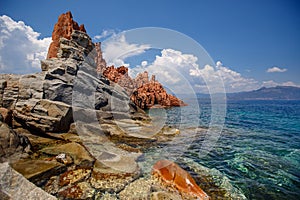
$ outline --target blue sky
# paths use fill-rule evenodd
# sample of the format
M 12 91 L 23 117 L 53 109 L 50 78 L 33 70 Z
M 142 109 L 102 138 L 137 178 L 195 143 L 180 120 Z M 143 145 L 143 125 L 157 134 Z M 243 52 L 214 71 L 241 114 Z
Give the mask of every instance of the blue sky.
M 51 33 L 59 15 L 69 10 L 72 12 L 74 18 L 79 24 L 84 23 L 88 34 L 92 37 L 102 34 L 105 29 L 116 32 L 141 27 L 160 27 L 172 29 L 185 34 L 201 44 L 215 61 L 221 61 L 226 68 L 240 74 L 245 80 L 252 79 L 258 82 L 256 87 L 265 85 L 288 84 L 300 85 L 300 2 L 288 0 L 254 0 L 250 1 L 230 0 L 194 0 L 188 1 L 164 0 L 138 1 L 128 0 L 124 1 L 118 0 L 103 1 L 81 0 L 73 1 L 51 0 L 32 0 L 20 1 L 13 0 L 5 1 L 1 0 L 0 5 L 0 16 L 6 15 L 14 21 L 22 21 L 35 32 L 39 34 L 40 46 L 32 49 L 41 52 L 34 57 L 40 58 L 44 55 L 41 49 L 47 44 L 46 38 L 51 37 Z M 1 52 L 1 60 L 13 58 L 9 53 L 14 51 Z M 15 72 L 22 72 L 21 67 L 16 67 Z M 17 44 L 17 41 L 11 39 L 11 44 Z M 2 66 L 2 73 L 7 73 L 7 71 Z M 36 60 L 32 63 L 38 65 Z

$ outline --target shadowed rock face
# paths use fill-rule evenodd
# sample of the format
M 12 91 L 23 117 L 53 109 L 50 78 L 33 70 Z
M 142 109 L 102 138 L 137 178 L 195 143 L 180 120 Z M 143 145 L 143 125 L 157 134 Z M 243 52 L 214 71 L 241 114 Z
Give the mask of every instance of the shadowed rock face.
M 0 162 L 17 160 L 21 157 L 24 152 L 29 151 L 31 147 L 28 138 L 15 132 L 6 124 L 0 121 Z
M 57 23 L 55 25 L 52 35 L 52 42 L 50 45 L 48 52 L 47 58 L 52 58 L 57 57 L 58 50 L 59 46 L 59 41 L 62 37 L 70 40 L 73 30 L 78 30 L 83 32 L 86 33 L 86 31 L 83 25 L 78 26 L 78 23 L 74 21 L 72 16 L 71 12 L 68 12 L 64 14 L 61 14 L 59 18 Z
M 184 170 L 176 164 L 174 162 L 167 160 L 160 160 L 153 166 L 153 170 L 152 173 L 159 178 L 167 185 L 169 185 L 176 188 L 179 192 L 185 195 L 189 195 L 195 197 L 196 197 L 202 200 L 208 200 L 209 196 L 199 187 L 189 173 Z

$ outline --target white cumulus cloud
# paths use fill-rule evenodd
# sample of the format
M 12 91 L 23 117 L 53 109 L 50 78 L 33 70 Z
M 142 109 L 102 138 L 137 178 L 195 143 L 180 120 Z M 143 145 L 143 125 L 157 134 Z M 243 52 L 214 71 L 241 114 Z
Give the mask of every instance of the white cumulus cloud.
M 226 92 L 232 92 L 247 91 L 257 89 L 259 86 L 259 82 L 251 78 L 248 78 L 244 77 L 239 73 L 227 67 L 223 66 L 222 62 L 221 61 L 217 61 L 216 63 L 216 67 L 215 67 L 208 65 L 201 69 L 192 69 L 190 70 L 190 74 L 191 76 L 195 76 L 201 78 L 201 77 L 205 79 L 206 84 L 215 84 L 220 80 L 220 76 L 223 82 L 224 86 Z M 205 85 L 198 84 L 196 85 L 200 88 L 205 88 Z
M 279 72 L 284 72 L 288 70 L 284 68 L 280 68 L 275 66 L 276 67 L 268 68 L 267 71 L 268 73 Z
M 141 54 L 145 52 L 145 50 L 149 49 L 151 45 L 141 44 L 143 45 L 135 44 L 131 44 L 126 41 L 126 38 L 124 34 L 120 34 L 110 38 L 102 43 L 103 56 L 106 61 L 108 65 L 112 65 L 121 66 L 119 65 L 129 66 L 129 64 L 125 63 L 124 60 L 129 57 Z
M 26 25 L 22 20 L 17 22 L 5 15 L 0 16 L 0 73 L 15 73 L 22 74 L 36 72 L 40 71 L 40 60 L 46 59 L 47 52 L 52 38 L 47 38 L 39 39 L 40 33 L 34 31 L 31 27 Z
M 147 71 L 151 74 L 155 74 L 159 82 L 178 93 L 184 93 L 189 91 L 187 90 L 196 90 L 196 92 L 213 93 L 234 92 L 254 90 L 259 88 L 260 84 L 259 82 L 251 78 L 246 78 L 239 73 L 223 65 L 221 61 L 216 62 L 216 66 L 206 65 L 202 67 L 198 65 L 198 58 L 191 54 L 186 54 L 174 49 L 162 49 L 161 55 L 157 55 L 153 63 L 146 65 L 145 64 L 132 69 L 130 76 L 136 76 L 140 72 Z
M 143 61 L 140 66 L 135 67 L 131 71 L 131 76 L 136 76 L 139 72 L 147 71 L 151 74 L 155 75 L 157 80 L 163 84 L 163 85 L 171 90 L 175 93 L 183 93 L 189 91 L 187 90 L 192 90 L 192 86 L 189 80 L 191 78 L 189 74 L 189 69 L 191 68 L 198 67 L 197 61 L 197 57 L 191 54 L 185 54 L 179 51 L 171 49 L 161 49 L 161 55 L 156 55 L 155 60 L 151 63 Z

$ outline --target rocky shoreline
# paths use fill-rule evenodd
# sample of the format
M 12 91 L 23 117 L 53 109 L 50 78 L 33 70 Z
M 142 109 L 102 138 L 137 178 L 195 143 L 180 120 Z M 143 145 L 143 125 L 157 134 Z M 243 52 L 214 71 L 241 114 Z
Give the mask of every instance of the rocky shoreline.
M 71 13 L 67 12 L 59 17 L 52 36 L 53 41 L 50 46 L 47 59 L 41 62 L 42 72 L 28 75 L 0 74 L 0 155 L 1 167 L 0 180 L 0 199 L 135 199 L 208 199 L 214 197 L 213 192 L 206 190 L 202 190 L 189 173 L 171 161 L 162 161 L 154 166 L 152 174 L 144 174 L 137 161 L 148 147 L 168 141 L 180 134 L 180 130 L 170 127 L 163 127 L 156 131 L 153 122 L 143 109 L 158 105 L 163 106 L 184 106 L 184 102 L 171 95 L 167 94 L 160 83 L 153 76 L 150 81 L 146 72 L 133 79 L 129 77 L 125 67 L 116 68 L 112 67 L 107 67 L 102 55 L 100 43 L 94 44 L 87 34 L 83 25 L 79 26 L 74 20 Z M 227 192 L 221 199 L 231 199 Z M 239 199 L 245 198 L 241 195 Z

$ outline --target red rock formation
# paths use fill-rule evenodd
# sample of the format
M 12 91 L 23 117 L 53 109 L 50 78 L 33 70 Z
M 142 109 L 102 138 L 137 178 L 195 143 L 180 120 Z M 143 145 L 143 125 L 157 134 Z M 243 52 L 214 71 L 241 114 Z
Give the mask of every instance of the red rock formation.
M 160 83 L 155 81 L 151 81 L 151 82 L 144 84 L 135 90 L 134 91 L 131 96 L 131 100 L 138 106 L 143 109 L 150 108 L 154 106 L 155 105 L 159 105 L 164 107 L 181 106 L 185 106 L 186 104 L 182 101 L 174 96 L 166 93 L 166 91 Z
M 134 89 L 136 88 L 134 80 L 128 75 L 128 68 L 127 68 L 123 66 L 116 68 L 113 66 L 109 66 L 111 67 L 106 67 L 103 71 L 103 75 L 109 79 L 109 80 L 119 84 L 122 87 L 126 90 L 128 94 L 131 94 Z
M 184 102 L 172 95 L 168 94 L 161 84 L 157 82 L 153 74 L 150 81 L 149 80 L 148 72 L 140 73 L 135 79 L 131 79 L 128 75 L 128 68 L 123 66 L 116 68 L 113 66 L 109 66 L 103 71 L 103 75 L 113 82 L 117 83 L 126 90 L 129 95 L 131 95 L 131 100 L 138 106 L 143 109 L 149 108 L 155 105 L 159 105 L 163 107 L 182 106 L 186 105 Z
M 86 31 L 83 25 L 78 26 L 78 23 L 74 21 L 72 15 L 70 11 L 68 12 L 60 15 L 58 19 L 58 22 L 55 24 L 54 29 L 52 33 L 52 42 L 50 45 L 48 52 L 47 58 L 50 58 L 57 57 L 58 50 L 59 46 L 59 40 L 62 36 L 63 37 L 67 39 L 70 39 L 72 34 L 73 30 L 78 30 L 86 33 Z
M 127 68 L 123 66 L 116 68 L 113 66 L 112 66 L 105 68 L 105 69 L 102 74 L 110 80 L 116 83 L 118 83 L 123 77 L 124 76 L 128 75 L 128 68 Z
M 168 186 L 170 186 L 176 189 L 182 194 L 190 196 L 199 198 L 201 200 L 208 200 L 209 196 L 199 187 L 191 176 L 190 174 L 173 162 L 168 160 L 159 160 L 153 167 L 152 174 L 160 179 L 164 183 Z

